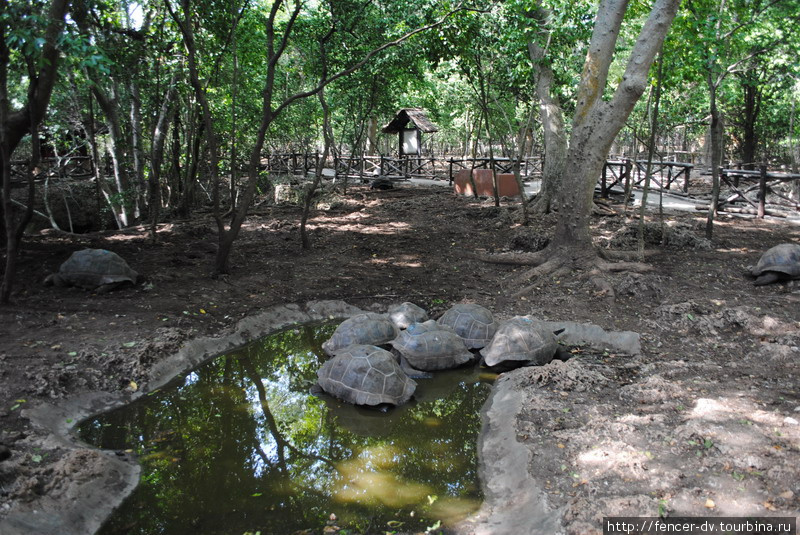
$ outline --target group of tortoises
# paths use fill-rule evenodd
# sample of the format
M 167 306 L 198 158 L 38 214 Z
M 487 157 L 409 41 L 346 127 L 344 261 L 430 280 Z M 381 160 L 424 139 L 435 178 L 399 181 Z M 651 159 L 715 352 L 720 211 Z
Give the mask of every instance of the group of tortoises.
M 558 350 L 555 334 L 528 317 L 516 317 L 501 324 L 496 321 L 489 310 L 477 304 L 456 304 L 435 321 L 428 318 L 426 311 L 410 302 L 389 308 L 388 314 L 365 313 L 353 316 L 338 326 L 332 337 L 323 344 L 324 351 L 332 357 L 318 371 L 318 386 L 327 393 L 346 401 L 361 405 L 402 404 L 410 399 L 417 386 L 413 377 L 419 374 L 461 366 L 478 358 L 472 351 L 478 350 L 482 363 L 490 367 L 530 365 L 543 365 L 551 361 Z M 84 249 L 74 253 L 44 282 L 57 285 L 71 285 L 95 291 L 105 291 L 123 284 L 137 283 L 141 277 L 120 256 L 103 249 Z M 800 279 L 800 244 L 784 243 L 769 249 L 749 271 L 756 278 L 754 285 L 764 285 L 781 280 Z
M 331 358 L 323 364 L 317 372 L 319 389 L 341 400 L 358 405 L 399 405 L 408 401 L 414 394 L 417 384 L 414 378 L 436 371 L 458 367 L 479 359 L 487 367 L 507 367 L 523 365 L 543 365 L 552 360 L 558 349 L 555 335 L 538 322 L 526 317 L 517 317 L 499 324 L 489 310 L 477 304 L 456 304 L 436 320 L 429 319 L 425 310 L 412 303 L 403 303 L 389 309 L 388 314 L 366 313 L 358 314 L 342 322 L 322 347 Z

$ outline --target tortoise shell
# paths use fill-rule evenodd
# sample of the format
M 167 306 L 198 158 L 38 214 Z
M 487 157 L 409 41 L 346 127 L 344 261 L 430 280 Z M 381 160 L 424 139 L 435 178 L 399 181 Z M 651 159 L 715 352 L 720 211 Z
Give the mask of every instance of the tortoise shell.
M 428 315 L 426 311 L 417 305 L 409 302 L 403 303 L 390 307 L 387 313 L 390 320 L 400 329 L 407 329 L 411 324 L 424 322 L 428 320 Z
M 762 255 L 757 264 L 751 270 L 752 275 L 756 277 L 755 285 L 763 285 L 780 280 L 800 278 L 800 245 L 789 243 L 784 243 L 771 248 Z
M 559 347 L 554 334 L 543 326 L 526 317 L 515 317 L 501 324 L 497 330 L 490 344 L 480 351 L 486 365 L 491 367 L 503 364 L 517 363 L 521 365 L 542 365 L 550 363 Z
M 129 267 L 127 263 L 118 255 L 110 251 L 102 249 L 84 249 L 73 253 L 60 267 L 58 274 L 59 283 L 76 286 L 90 290 L 106 285 L 124 282 L 130 282 L 135 284 L 139 274 Z
M 390 343 L 415 369 L 426 371 L 432 371 L 453 368 L 473 360 L 473 355 L 467 348 L 464 340 L 448 327 L 438 325 L 433 319 L 422 323 L 415 323 L 410 325 L 407 330 L 402 331 L 398 337 Z
M 322 348 L 327 354 L 332 355 L 338 350 L 354 344 L 380 345 L 385 344 L 397 337 L 399 330 L 386 315 L 368 312 L 353 316 L 340 324 L 329 339 L 322 344 Z
M 416 382 L 407 376 L 390 352 L 372 345 L 357 344 L 336 352 L 333 358 L 324 363 L 317 372 L 319 386 L 330 395 L 352 404 L 373 406 L 384 404 L 400 405 L 410 399 L 416 388 Z
M 451 327 L 457 334 L 463 338 L 468 349 L 481 349 L 491 340 L 495 333 L 498 325 L 490 311 L 484 307 L 476 304 L 456 304 L 445 312 L 438 320 L 439 325 L 445 325 Z

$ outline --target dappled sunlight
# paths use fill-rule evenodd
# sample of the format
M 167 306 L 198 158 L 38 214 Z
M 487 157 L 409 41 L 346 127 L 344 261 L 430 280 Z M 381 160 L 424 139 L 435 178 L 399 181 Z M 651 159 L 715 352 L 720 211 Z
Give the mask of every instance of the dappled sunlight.
M 645 474 L 641 466 L 647 459 L 646 455 L 627 444 L 615 441 L 602 445 L 578 455 L 577 462 L 580 476 L 589 479 L 605 477 L 612 474 L 627 480 L 644 478 Z
M 445 524 L 449 524 L 457 522 L 476 511 L 482 505 L 480 500 L 452 497 L 447 496 L 437 499 L 431 506 L 431 511 L 434 516 L 438 518 Z
M 395 267 L 418 269 L 423 267 L 422 263 L 416 256 L 408 255 L 403 255 L 399 257 L 395 256 L 378 256 L 375 253 L 371 258 L 367 259 L 364 263 L 383 266 L 386 265 L 391 265 Z
M 425 497 L 433 493 L 433 489 L 427 485 L 405 480 L 392 471 L 401 469 L 404 455 L 398 448 L 388 445 L 377 445 L 366 449 L 357 457 L 337 464 L 337 469 L 341 476 L 333 491 L 334 497 L 337 501 L 350 502 L 376 501 L 390 507 L 402 507 L 423 502 Z
M 721 398 L 715 399 L 701 398 L 695 401 L 695 405 L 687 417 L 691 420 L 703 420 L 708 422 L 723 423 L 730 420 L 734 420 L 748 426 L 753 422 L 771 426 L 782 425 L 784 416 L 779 413 L 760 410 L 749 401 L 741 398 Z
M 751 397 L 733 394 L 729 397 L 695 399 L 690 407 L 677 405 L 679 412 L 674 419 L 648 413 L 626 412 L 602 423 L 598 421 L 593 433 L 599 440 L 591 445 L 586 443 L 571 456 L 572 461 L 560 465 L 563 477 L 571 481 L 572 488 L 585 486 L 600 499 L 614 485 L 625 485 L 627 494 L 649 493 L 660 498 L 658 507 L 674 512 L 697 514 L 712 511 L 716 514 L 735 515 L 763 514 L 775 510 L 773 501 L 792 494 L 786 490 L 797 473 L 791 458 L 800 443 L 800 427 L 793 415 L 767 409 Z M 561 450 L 568 449 L 566 439 L 556 445 Z
M 344 221 L 335 218 L 322 221 L 318 219 L 309 224 L 309 228 L 318 229 L 323 229 L 335 232 L 347 232 L 371 235 L 387 235 L 398 234 L 411 231 L 412 227 L 409 223 L 401 222 L 371 223 L 354 223 L 348 220 Z

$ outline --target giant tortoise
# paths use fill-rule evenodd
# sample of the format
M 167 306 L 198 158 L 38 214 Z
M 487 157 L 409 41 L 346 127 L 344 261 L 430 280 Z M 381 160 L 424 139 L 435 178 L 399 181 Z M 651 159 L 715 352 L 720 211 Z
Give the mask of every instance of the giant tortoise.
M 440 325 L 445 325 L 451 328 L 464 339 L 466 346 L 470 349 L 481 349 L 493 338 L 498 325 L 490 311 L 484 307 L 476 304 L 456 304 L 445 312 L 437 321 Z
M 416 382 L 407 376 L 390 352 L 372 345 L 357 344 L 349 346 L 336 352 L 334 356 L 323 364 L 317 372 L 319 387 L 329 394 L 346 402 L 358 405 L 376 406 L 386 404 L 399 405 L 408 401 L 416 389 Z
M 758 286 L 768 284 L 782 280 L 800 279 L 800 245 L 791 243 L 784 243 L 773 247 L 766 251 L 761 257 L 756 265 L 750 268 L 751 273 L 756 279 L 753 283 Z
M 428 371 L 442 370 L 457 367 L 472 360 L 474 356 L 467 348 L 464 340 L 448 327 L 438 325 L 433 319 L 422 323 L 413 323 L 394 340 L 390 343 L 408 362 L 414 369 Z
M 387 313 L 390 320 L 400 329 L 407 329 L 411 324 L 424 322 L 429 319 L 427 312 L 416 304 L 408 302 L 403 303 L 390 307 Z
M 354 344 L 381 345 L 386 344 L 397 336 L 399 330 L 387 316 L 371 312 L 367 312 L 350 317 L 341 323 L 327 341 L 322 344 L 322 348 L 328 355 L 332 355 L 338 350 Z
M 139 274 L 128 266 L 122 258 L 113 252 L 103 249 L 85 249 L 74 252 L 60 267 L 59 271 L 48 276 L 45 280 L 45 284 L 60 286 L 75 286 L 89 290 L 108 291 L 127 283 L 135 284 L 139 278 Z
M 519 316 L 502 323 L 497 330 L 491 342 L 479 352 L 488 367 L 500 366 L 543 365 L 549 363 L 554 357 L 559 347 L 553 332 L 541 325 L 526 317 Z

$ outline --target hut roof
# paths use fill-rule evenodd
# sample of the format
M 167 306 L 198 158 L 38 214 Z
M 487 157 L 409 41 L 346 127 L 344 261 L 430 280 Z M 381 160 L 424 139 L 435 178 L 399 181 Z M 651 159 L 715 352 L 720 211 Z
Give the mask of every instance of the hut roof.
M 404 108 L 399 110 L 393 119 L 381 129 L 383 133 L 397 133 L 404 129 L 410 121 L 420 130 L 425 133 L 438 132 L 438 127 L 430 121 L 425 110 L 418 108 Z

